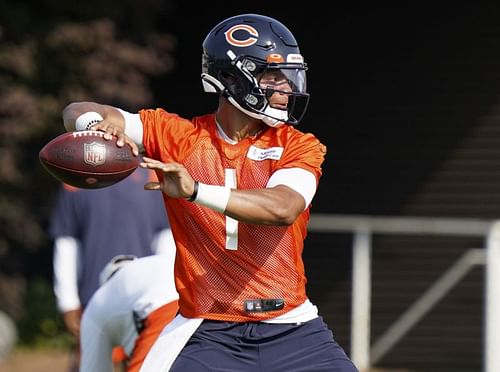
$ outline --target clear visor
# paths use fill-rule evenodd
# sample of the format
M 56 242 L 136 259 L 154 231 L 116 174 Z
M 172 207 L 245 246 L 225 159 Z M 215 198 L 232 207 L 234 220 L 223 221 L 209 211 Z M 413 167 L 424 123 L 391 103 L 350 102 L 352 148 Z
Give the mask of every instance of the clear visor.
M 306 74 L 304 68 L 283 67 L 279 68 L 273 68 L 267 68 L 258 74 L 257 79 L 261 88 L 270 88 L 276 91 L 280 91 L 288 93 L 293 93 L 304 94 L 307 92 L 306 81 Z

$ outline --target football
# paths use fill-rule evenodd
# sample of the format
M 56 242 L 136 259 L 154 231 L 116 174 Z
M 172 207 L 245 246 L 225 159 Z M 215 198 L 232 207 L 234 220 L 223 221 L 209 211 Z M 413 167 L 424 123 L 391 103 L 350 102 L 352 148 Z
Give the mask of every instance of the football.
M 127 145 L 120 147 L 116 146 L 117 136 L 110 140 L 104 139 L 104 133 L 99 131 L 76 131 L 62 134 L 47 143 L 39 152 L 39 159 L 44 168 L 55 178 L 65 183 L 79 188 L 94 189 L 110 186 L 124 179 L 134 171 L 139 164 L 139 158 L 133 155 L 131 148 Z

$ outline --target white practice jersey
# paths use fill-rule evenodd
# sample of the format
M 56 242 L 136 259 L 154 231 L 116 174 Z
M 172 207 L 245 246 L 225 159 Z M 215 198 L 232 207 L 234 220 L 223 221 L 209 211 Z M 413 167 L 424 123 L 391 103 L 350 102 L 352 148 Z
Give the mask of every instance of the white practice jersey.
M 140 319 L 146 318 L 151 312 L 168 303 L 178 299 L 178 295 L 175 288 L 173 270 L 175 252 L 172 248 L 171 252 L 158 255 L 143 257 L 126 264 L 102 286 L 95 292 L 84 311 L 81 326 L 81 360 L 80 371 L 108 372 L 113 370 L 111 357 L 113 347 L 122 345 L 129 356 L 132 351 L 138 335 L 134 321 L 134 311 Z

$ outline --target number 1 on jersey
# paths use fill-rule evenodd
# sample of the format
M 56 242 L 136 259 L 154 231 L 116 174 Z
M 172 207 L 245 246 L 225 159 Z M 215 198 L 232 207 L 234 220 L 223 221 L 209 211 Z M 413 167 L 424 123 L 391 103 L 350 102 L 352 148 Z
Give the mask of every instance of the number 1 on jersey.
M 238 221 L 226 215 L 226 239 L 225 248 L 229 250 L 238 250 Z M 236 169 L 225 169 L 225 186 L 232 189 L 236 189 Z

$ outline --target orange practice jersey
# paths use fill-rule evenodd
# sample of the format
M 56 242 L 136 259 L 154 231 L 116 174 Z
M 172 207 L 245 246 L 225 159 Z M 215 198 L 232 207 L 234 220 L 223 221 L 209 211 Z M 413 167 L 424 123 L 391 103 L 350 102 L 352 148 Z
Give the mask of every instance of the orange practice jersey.
M 306 298 L 305 288 L 306 282 L 302 257 L 303 243 L 306 236 L 310 209 L 305 210 L 291 226 L 275 226 L 253 225 L 240 222 L 208 208 L 182 199 L 175 199 L 164 196 L 170 223 L 177 247 L 175 274 L 180 310 L 183 316 L 228 321 L 258 321 L 278 316 L 302 304 Z M 326 148 L 311 134 L 305 134 L 288 125 L 277 128 L 267 128 L 254 137 L 247 138 L 233 145 L 218 137 L 214 114 L 196 117 L 190 121 L 160 109 L 140 111 L 144 129 L 143 141 L 147 156 L 165 162 L 177 162 L 183 164 L 194 179 L 206 184 L 228 186 L 238 189 L 260 189 L 265 187 L 272 174 L 279 169 L 296 167 L 311 171 L 319 181 Z M 256 299 L 285 299 L 285 306 L 280 311 L 245 313 L 244 301 Z

